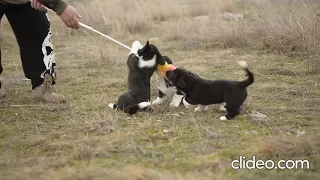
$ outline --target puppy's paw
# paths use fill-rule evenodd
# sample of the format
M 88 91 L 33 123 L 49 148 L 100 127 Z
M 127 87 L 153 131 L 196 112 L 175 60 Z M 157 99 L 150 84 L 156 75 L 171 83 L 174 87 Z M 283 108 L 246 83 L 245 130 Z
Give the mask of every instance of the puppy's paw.
M 139 49 L 143 48 L 142 47 L 141 43 L 139 41 L 135 41 L 132 43 L 132 47 L 130 53 L 130 54 L 134 54 L 137 55 Z
M 221 116 L 220 119 L 221 120 L 226 121 L 224 120 L 229 120 L 225 117 L 227 116 Z
M 152 105 L 158 105 L 162 104 L 165 100 L 165 97 L 159 98 L 161 97 L 157 97 L 157 99 L 152 102 Z
M 132 48 L 135 49 L 139 49 L 141 47 L 141 43 L 137 40 L 132 43 Z
M 208 106 L 199 105 L 198 107 L 194 109 L 194 112 L 202 112 L 207 110 Z

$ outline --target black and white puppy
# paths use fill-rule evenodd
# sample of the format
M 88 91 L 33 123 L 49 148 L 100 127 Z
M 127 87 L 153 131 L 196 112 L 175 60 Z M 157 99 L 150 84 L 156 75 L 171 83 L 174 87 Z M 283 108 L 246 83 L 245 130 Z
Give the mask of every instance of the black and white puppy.
M 131 115 L 136 113 L 140 110 L 145 109 L 151 105 L 150 100 L 150 81 L 151 77 L 156 70 L 157 63 L 163 63 L 162 57 L 157 48 L 157 47 L 151 44 L 147 41 L 146 45 L 142 46 L 138 40 L 132 43 L 132 48 L 127 60 L 127 65 L 129 70 L 128 77 L 128 91 L 120 96 L 117 103 L 115 104 L 110 103 L 108 106 L 113 109 L 119 109 Z
M 159 96 L 158 95 L 157 99 L 152 102 L 153 105 L 159 105 L 163 103 L 166 99 L 167 97 L 171 97 L 173 98 L 170 104 L 171 107 L 178 107 L 182 101 L 183 96 L 184 96 L 182 92 L 176 88 L 176 86 L 171 83 L 158 73 L 158 77 L 157 84 Z M 169 64 L 173 64 L 172 60 L 167 56 L 163 56 L 164 61 L 165 61 Z
M 246 88 L 254 82 L 254 76 L 252 72 L 248 69 L 248 64 L 244 61 L 238 61 L 239 65 L 244 69 L 247 74 L 248 78 L 242 81 L 220 80 L 208 80 L 197 77 L 189 74 L 185 69 L 177 68 L 173 71 L 168 71 L 166 75 L 169 80 L 180 90 L 185 93 L 185 97 L 183 99 L 183 103 L 185 107 L 189 108 L 193 105 L 200 105 L 193 111 L 197 112 L 201 112 L 206 110 L 210 104 L 225 103 L 224 108 L 220 107 L 221 110 L 226 109 L 227 113 L 225 116 L 221 116 L 219 120 L 229 120 L 235 117 L 240 114 L 240 107 L 244 102 L 247 96 L 247 92 Z

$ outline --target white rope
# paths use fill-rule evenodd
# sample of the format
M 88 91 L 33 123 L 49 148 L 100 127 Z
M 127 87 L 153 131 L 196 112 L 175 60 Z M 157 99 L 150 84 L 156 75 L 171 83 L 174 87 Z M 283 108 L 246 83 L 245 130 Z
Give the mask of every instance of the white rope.
M 128 46 L 114 39 L 109 36 L 102 33 L 96 30 L 90 26 L 87 25 L 80 22 L 79 21 L 80 26 L 87 29 L 92 31 L 112 41 L 130 50 L 132 49 Z M 46 9 L 54 13 L 55 13 L 54 11 L 46 7 L 45 7 Z
M 98 34 L 99 34 L 104 37 L 109 39 L 110 40 L 111 40 L 116 43 L 117 43 L 122 46 L 130 50 L 131 50 L 131 48 L 124 44 L 112 38 L 111 37 L 104 34 L 98 31 L 87 25 L 80 22 L 79 21 L 80 26 L 92 31 Z

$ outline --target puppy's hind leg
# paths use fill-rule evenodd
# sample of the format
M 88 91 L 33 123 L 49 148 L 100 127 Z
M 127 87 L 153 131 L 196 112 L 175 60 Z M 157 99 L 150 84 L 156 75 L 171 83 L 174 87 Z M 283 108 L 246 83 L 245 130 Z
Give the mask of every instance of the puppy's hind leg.
M 185 107 L 188 109 L 192 108 L 192 105 L 190 104 L 186 101 L 185 96 L 182 101 Z
M 208 108 L 208 106 L 203 105 L 199 105 L 198 107 L 194 109 L 194 112 L 202 112 L 207 110 Z
M 147 111 L 147 107 L 148 109 L 151 104 L 150 102 L 140 102 L 142 103 L 132 105 L 132 104 L 127 106 L 127 107 L 124 108 L 124 112 L 130 114 L 128 115 L 132 115 L 136 113 L 140 110 L 141 111 Z
M 228 120 L 232 119 L 238 115 L 240 114 L 239 109 L 240 108 L 228 108 L 227 106 L 227 113 L 228 111 L 227 115 L 223 116 L 220 117 L 220 120 Z
M 238 92 L 237 93 L 233 93 L 233 94 L 228 96 L 225 100 L 226 104 L 227 114 L 228 115 L 220 117 L 220 120 L 228 120 L 232 119 L 238 115 L 240 114 L 240 107 L 243 103 L 245 99 L 246 95 L 247 94 L 242 94 Z

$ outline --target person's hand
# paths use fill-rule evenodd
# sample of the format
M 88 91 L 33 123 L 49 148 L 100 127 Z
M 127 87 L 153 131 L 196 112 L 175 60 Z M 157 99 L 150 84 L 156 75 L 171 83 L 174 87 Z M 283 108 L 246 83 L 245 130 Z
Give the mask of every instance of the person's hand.
M 59 15 L 62 20 L 65 24 L 67 26 L 74 29 L 78 29 L 80 28 L 79 19 L 80 17 L 81 19 L 81 17 L 77 11 L 76 9 L 69 5 L 68 5 L 60 15 Z
M 46 8 L 37 0 L 31 0 L 31 7 L 40 11 L 46 11 Z

